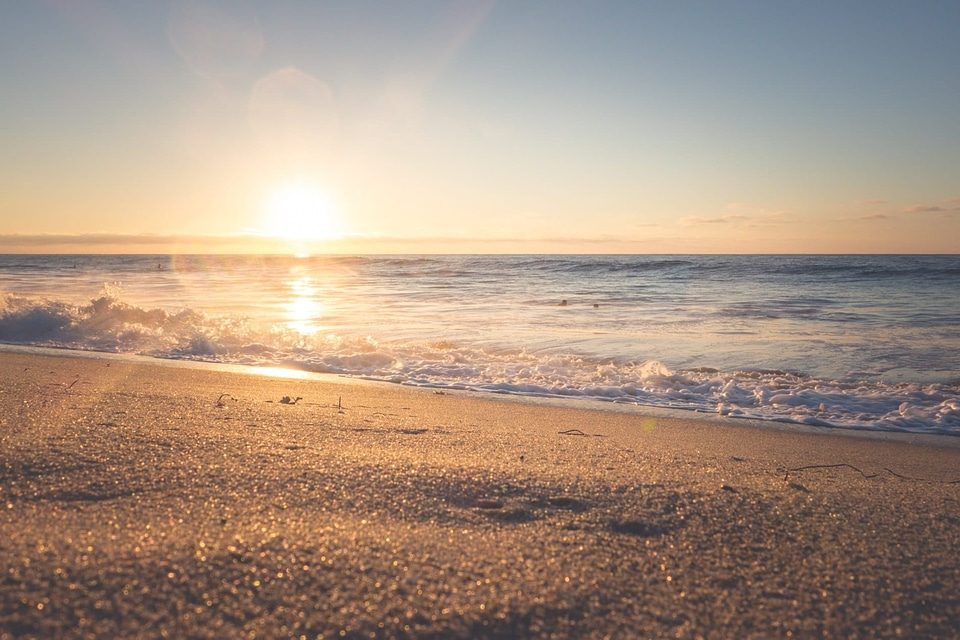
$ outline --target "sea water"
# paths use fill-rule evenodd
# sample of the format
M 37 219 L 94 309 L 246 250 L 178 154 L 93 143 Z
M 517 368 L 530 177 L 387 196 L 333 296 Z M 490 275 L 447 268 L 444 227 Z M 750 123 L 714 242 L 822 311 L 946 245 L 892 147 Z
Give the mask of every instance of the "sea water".
M 532 256 L 286 256 L 0 255 L 0 343 L 145 355 L 161 358 L 288 368 L 377 379 L 412 385 L 547 397 L 570 397 L 843 428 L 909 431 L 960 435 L 960 256 Z

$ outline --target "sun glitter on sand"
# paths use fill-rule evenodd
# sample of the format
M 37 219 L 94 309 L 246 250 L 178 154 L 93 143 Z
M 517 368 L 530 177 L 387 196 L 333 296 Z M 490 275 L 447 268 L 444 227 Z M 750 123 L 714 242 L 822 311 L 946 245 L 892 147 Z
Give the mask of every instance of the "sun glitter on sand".
M 960 560 L 954 552 L 960 500 L 956 438 L 848 437 L 560 408 L 356 382 L 277 379 L 190 368 L 1 353 L 0 469 L 6 518 L 0 519 L 0 559 L 9 569 L 0 587 L 0 627 L 10 636 L 216 636 L 249 634 L 366 637 L 525 637 L 683 634 L 746 637 L 824 635 L 953 637 L 958 632 Z M 875 478 L 847 468 L 807 468 L 846 463 Z

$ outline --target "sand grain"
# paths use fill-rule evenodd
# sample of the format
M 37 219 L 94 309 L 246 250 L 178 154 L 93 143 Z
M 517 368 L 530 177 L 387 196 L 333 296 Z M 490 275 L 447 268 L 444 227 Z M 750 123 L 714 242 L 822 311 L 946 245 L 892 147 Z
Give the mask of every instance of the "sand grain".
M 956 637 L 960 632 L 960 483 L 960 448 L 949 438 L 916 445 L 897 439 L 846 437 L 550 407 L 352 382 L 289 380 L 168 366 L 0 353 L 0 568 L 0 637 L 660 637 Z M 846 467 L 785 469 L 848 463 L 873 478 Z

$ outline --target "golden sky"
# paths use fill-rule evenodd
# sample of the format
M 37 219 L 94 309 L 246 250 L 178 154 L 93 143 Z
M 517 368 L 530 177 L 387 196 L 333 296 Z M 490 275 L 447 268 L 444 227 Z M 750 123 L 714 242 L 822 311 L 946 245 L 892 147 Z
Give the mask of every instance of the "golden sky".
M 957 253 L 960 243 L 960 3 L 674 3 L 638 1 L 260 2 L 52 0 L 0 4 L 0 123 L 0 252 L 175 252 L 326 251 L 356 253 L 912 253 Z

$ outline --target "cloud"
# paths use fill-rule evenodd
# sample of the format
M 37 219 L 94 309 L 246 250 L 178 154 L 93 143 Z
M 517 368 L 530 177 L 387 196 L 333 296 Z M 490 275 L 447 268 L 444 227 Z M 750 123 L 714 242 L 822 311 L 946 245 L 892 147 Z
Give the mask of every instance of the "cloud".
M 922 216 L 928 214 L 934 214 L 938 217 L 949 219 L 957 217 L 960 212 L 960 198 L 950 198 L 934 204 L 926 203 L 919 203 L 909 206 L 895 209 L 887 208 L 883 212 L 857 214 L 857 213 L 839 218 L 840 221 L 853 222 L 885 220 L 894 220 L 899 217 Z M 868 207 L 881 204 L 887 204 L 882 200 L 863 200 L 853 204 L 860 207 Z
M 627 253 L 644 250 L 657 250 L 672 238 L 652 237 L 624 237 L 615 233 L 588 237 L 565 236 L 509 237 L 413 236 L 404 237 L 351 235 L 332 240 L 293 246 L 283 240 L 251 233 L 219 236 L 90 233 L 86 234 L 0 234 L 0 254 L 49 253 L 80 254 L 105 253 L 162 254 L 270 253 L 310 252 L 336 254 L 389 253 Z
M 919 203 L 902 209 L 900 213 L 909 215 L 916 214 L 939 214 L 939 217 L 950 219 L 956 217 L 960 212 L 960 198 L 950 198 L 942 200 L 939 204 L 929 204 Z
M 719 224 L 724 224 L 742 222 L 751 220 L 750 216 L 732 214 L 727 216 L 707 218 L 697 216 L 693 216 L 685 218 L 680 222 L 686 226 L 712 225 Z
M 209 236 L 137 234 L 86 233 L 88 234 L 0 234 L 0 246 L 36 246 L 69 245 L 83 246 L 98 245 L 166 245 L 170 244 L 225 245 L 247 243 L 257 238 L 251 235 Z
M 692 216 L 682 219 L 679 223 L 685 226 L 694 226 L 728 224 L 740 225 L 748 227 L 758 227 L 794 223 L 797 216 L 794 212 L 787 210 L 770 211 L 763 208 L 745 203 L 729 203 L 723 208 L 728 211 L 745 212 L 750 213 L 731 213 L 726 215 L 710 217 Z
M 221 235 L 126 234 L 96 233 L 77 234 L 0 234 L 0 253 L 218 253 L 266 252 L 272 249 L 283 251 L 283 247 L 278 241 L 251 234 Z
M 886 201 L 882 199 L 867 199 L 854 202 L 854 205 L 858 207 L 869 207 L 881 205 L 886 203 Z
M 744 212 L 737 214 L 729 214 L 721 218 L 707 219 L 700 219 L 706 222 L 718 221 L 737 222 L 744 222 L 746 226 L 753 227 L 792 223 L 797 216 L 794 212 L 787 210 L 770 210 L 763 207 L 741 202 L 728 203 L 724 208 L 729 211 Z
M 945 210 L 941 207 L 936 205 L 932 205 L 916 204 L 905 209 L 904 212 L 907 213 L 924 213 L 941 212 Z

